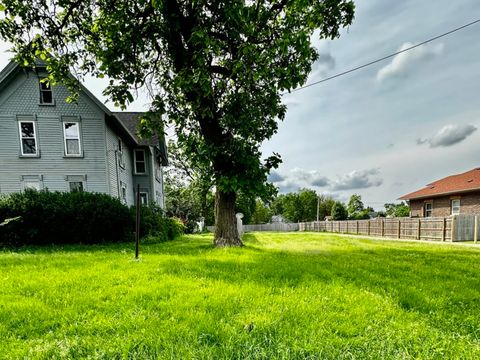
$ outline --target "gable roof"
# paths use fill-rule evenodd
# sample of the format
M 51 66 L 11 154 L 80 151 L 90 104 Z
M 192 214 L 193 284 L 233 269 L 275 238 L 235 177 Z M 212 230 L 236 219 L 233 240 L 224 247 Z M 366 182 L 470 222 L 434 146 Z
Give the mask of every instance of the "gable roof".
M 458 174 L 449 176 L 431 183 L 424 188 L 405 195 L 399 198 L 401 200 L 407 200 L 432 197 L 471 191 L 480 190 L 480 168 L 471 169 L 473 170 Z
M 138 137 L 136 129 L 141 116 L 144 113 L 138 112 L 112 112 L 92 93 L 81 83 L 80 84 L 81 91 L 95 104 L 105 113 L 108 120 L 113 121 L 117 128 L 119 128 L 122 133 L 128 137 L 131 142 L 138 146 L 153 146 L 158 148 L 159 154 L 162 160 L 162 165 L 167 165 L 167 151 L 164 137 L 159 138 L 157 136 L 149 140 L 141 139 Z M 11 60 L 0 72 L 0 85 L 10 77 L 16 70 L 20 68 L 19 64 Z M 37 62 L 38 68 L 44 68 L 46 64 L 42 61 Z
M 127 129 L 131 136 L 135 138 L 137 145 L 142 146 L 152 146 L 158 148 L 162 161 L 162 165 L 168 165 L 167 155 L 167 151 L 164 136 L 155 135 L 148 139 L 143 139 L 139 137 L 138 132 L 138 125 L 140 121 L 141 116 L 145 114 L 144 112 L 114 112 L 113 114 L 123 125 Z
M 137 129 L 140 119 L 144 112 L 113 112 L 114 116 L 120 121 L 134 138 L 135 138 L 138 145 L 147 146 L 159 146 L 159 140 L 157 136 L 155 136 L 150 139 L 143 139 L 139 137 Z

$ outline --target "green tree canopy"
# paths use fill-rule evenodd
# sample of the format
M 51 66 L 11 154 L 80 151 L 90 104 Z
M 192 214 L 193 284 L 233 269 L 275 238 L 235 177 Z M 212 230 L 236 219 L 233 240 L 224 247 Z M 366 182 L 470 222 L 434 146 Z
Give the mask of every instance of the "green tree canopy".
M 272 217 L 272 213 L 269 207 L 264 204 L 264 202 L 259 199 L 256 200 L 256 205 L 255 210 L 252 216 L 251 221 L 252 224 L 264 224 L 270 222 L 270 221 Z
M 346 220 L 348 217 L 348 213 L 347 209 L 343 203 L 338 201 L 333 204 L 331 215 L 333 220 Z
M 118 1 L 106 0 L 90 1 L 68 0 L 34 1 L 28 0 L 2 0 L 0 10 L 4 12 L 0 20 L 0 37 L 13 43 L 16 61 L 25 66 L 35 66 L 35 59 L 45 60 L 51 83 L 61 82 L 73 91 L 79 88 L 71 73 L 80 78 L 87 74 L 111 79 L 103 93 L 122 108 L 133 100 L 136 89 L 147 87 L 152 97 L 150 112 L 142 119 L 142 134 L 147 135 L 161 128 L 161 118 L 175 127 L 179 143 L 198 166 L 212 169 L 216 191 L 216 229 L 214 242 L 217 246 L 242 245 L 236 229 L 235 202 L 237 192 L 256 197 L 272 193 L 273 186 L 267 183 L 267 174 L 281 162 L 278 153 L 261 160 L 260 145 L 277 131 L 277 121 L 285 117 L 286 107 L 281 100 L 281 94 L 304 84 L 319 54 L 312 44 L 313 35 L 323 39 L 338 38 L 340 29 L 351 24 L 354 14 L 354 5 L 352 0 L 263 0 L 256 1 L 234 0 L 130 0 Z
M 347 206 L 348 216 L 351 217 L 355 217 L 356 214 L 362 212 L 364 209 L 364 204 L 363 204 L 361 196 L 357 194 L 353 194 L 350 198 Z
M 399 204 L 391 203 L 386 203 L 384 206 L 386 210 L 386 215 L 392 217 L 409 217 L 410 215 L 410 207 L 404 202 L 400 202 Z

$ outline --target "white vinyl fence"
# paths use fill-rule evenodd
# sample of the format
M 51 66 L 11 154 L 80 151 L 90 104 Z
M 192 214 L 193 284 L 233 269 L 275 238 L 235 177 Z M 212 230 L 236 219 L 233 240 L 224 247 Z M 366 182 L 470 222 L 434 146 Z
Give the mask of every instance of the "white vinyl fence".
M 243 225 L 243 232 L 259 232 L 263 231 L 268 232 L 290 232 L 299 230 L 299 223 L 272 223 L 270 224 L 263 224 Z M 207 229 L 212 232 L 214 232 L 215 228 L 214 226 L 207 226 Z

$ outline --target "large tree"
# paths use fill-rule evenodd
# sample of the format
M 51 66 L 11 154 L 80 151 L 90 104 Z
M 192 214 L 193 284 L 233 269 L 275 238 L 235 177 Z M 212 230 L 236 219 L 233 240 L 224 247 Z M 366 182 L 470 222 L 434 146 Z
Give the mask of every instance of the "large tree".
M 261 195 L 273 190 L 266 182 L 268 172 L 279 164 L 280 158 L 276 153 L 262 161 L 259 147 L 263 141 L 270 138 L 277 130 L 277 120 L 285 118 L 286 106 L 281 103 L 281 94 L 305 83 L 313 63 L 320 57 L 312 44 L 312 37 L 333 38 L 339 36 L 339 29 L 352 23 L 355 7 L 351 0 L 99 0 L 1 0 L 0 37 L 13 43 L 17 61 L 24 66 L 33 66 L 37 58 L 45 59 L 51 83 L 61 82 L 72 90 L 78 89 L 76 80 L 71 77 L 70 72 L 80 79 L 86 74 L 110 78 L 110 83 L 103 92 L 118 105 L 125 106 L 132 101 L 135 89 L 147 86 L 152 96 L 151 110 L 142 121 L 144 131 L 158 128 L 161 116 L 166 114 L 166 121 L 175 125 L 179 142 L 184 146 L 192 160 L 212 169 L 216 190 L 216 229 L 214 243 L 218 246 L 241 245 L 236 226 L 234 207 L 237 192 L 241 190 L 246 194 Z

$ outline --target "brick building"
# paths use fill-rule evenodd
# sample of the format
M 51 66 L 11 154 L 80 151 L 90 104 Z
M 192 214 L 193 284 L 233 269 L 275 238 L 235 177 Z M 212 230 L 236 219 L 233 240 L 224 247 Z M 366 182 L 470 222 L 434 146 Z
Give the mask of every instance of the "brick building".
M 409 201 L 411 211 L 410 212 L 410 217 L 439 217 L 462 214 L 480 214 L 480 168 L 476 168 L 464 173 L 452 175 L 429 184 L 424 188 L 400 197 L 399 199 Z

